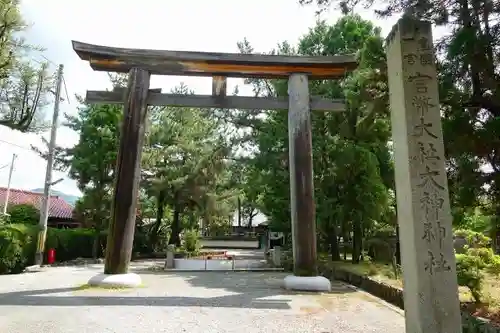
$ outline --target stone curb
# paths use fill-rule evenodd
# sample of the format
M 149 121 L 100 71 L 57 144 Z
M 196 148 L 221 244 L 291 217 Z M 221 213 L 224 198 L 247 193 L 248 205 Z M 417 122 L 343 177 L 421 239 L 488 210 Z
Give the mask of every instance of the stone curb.
M 348 283 L 354 289 L 361 289 L 368 293 L 389 303 L 388 305 L 394 306 L 400 309 L 399 311 L 404 311 L 403 294 L 401 289 L 374 280 L 367 277 L 361 276 L 354 273 L 338 269 L 325 267 L 319 267 L 320 274 L 327 278 L 342 281 Z M 500 333 L 500 327 L 497 327 L 490 324 L 488 319 L 473 316 L 466 312 L 462 311 L 462 321 L 463 333 Z
M 385 300 L 374 295 L 364 290 L 350 284 L 346 283 L 342 281 L 337 281 L 342 285 L 359 293 L 361 293 L 367 297 L 369 297 L 379 302 L 388 308 L 397 313 L 404 316 L 404 309 L 402 309 L 390 303 Z
M 48 267 L 47 266 L 31 265 L 33 266 L 29 266 L 25 267 L 24 271 L 22 272 L 27 273 L 33 273 L 46 271 Z
M 215 270 L 211 269 L 203 270 L 198 270 L 176 269 L 164 269 L 160 268 L 162 269 L 158 269 L 158 271 L 173 272 L 282 272 L 285 270 L 282 268 L 257 268 L 226 270 Z M 150 270 L 153 271 L 155 270 Z

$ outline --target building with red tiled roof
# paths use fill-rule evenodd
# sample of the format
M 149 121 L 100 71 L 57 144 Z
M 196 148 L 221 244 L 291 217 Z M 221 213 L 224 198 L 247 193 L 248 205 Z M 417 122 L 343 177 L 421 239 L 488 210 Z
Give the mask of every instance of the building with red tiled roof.
M 75 224 L 73 216 L 73 207 L 59 196 L 51 195 L 49 202 L 49 211 L 48 222 L 49 226 L 57 226 L 61 224 Z M 24 190 L 14 189 L 11 188 L 10 191 L 8 203 L 9 207 L 21 204 L 29 204 L 40 210 L 43 196 L 43 193 L 38 193 Z M 0 187 L 0 206 L 3 211 L 7 188 L 3 187 Z

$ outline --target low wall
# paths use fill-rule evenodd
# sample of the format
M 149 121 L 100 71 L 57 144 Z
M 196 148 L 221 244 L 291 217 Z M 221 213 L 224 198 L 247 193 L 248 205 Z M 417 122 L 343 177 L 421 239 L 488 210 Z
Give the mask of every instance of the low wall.
M 320 265 L 319 270 L 320 274 L 328 279 L 344 281 L 388 302 L 404 310 L 403 291 L 400 289 L 375 280 L 346 271 Z M 462 310 L 462 325 L 463 333 L 500 333 L 500 327 L 493 326 L 487 319 L 480 318 L 473 316 Z
M 215 249 L 219 248 L 238 249 L 259 249 L 259 240 L 228 240 L 206 239 L 201 239 L 200 241 L 203 248 L 211 248 Z
M 212 259 L 208 260 L 200 259 L 174 259 L 174 269 L 185 270 L 199 271 L 208 270 L 215 270 L 228 271 L 236 269 L 246 269 L 259 268 L 263 265 L 259 261 L 255 260 L 244 260 L 246 259 L 236 260 Z

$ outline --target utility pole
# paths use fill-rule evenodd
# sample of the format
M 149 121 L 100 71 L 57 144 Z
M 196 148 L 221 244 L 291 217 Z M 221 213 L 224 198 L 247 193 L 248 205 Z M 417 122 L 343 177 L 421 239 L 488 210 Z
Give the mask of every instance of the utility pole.
M 61 64 L 58 69 L 57 76 L 54 107 L 51 130 L 51 135 L 48 150 L 46 173 L 45 177 L 44 190 L 40 212 L 39 229 L 35 259 L 35 264 L 41 266 L 43 263 L 45 244 L 47 229 L 47 224 L 50 200 L 50 187 L 52 184 L 52 172 L 57 130 L 57 125 L 59 110 L 62 80 L 63 80 L 63 72 L 64 66 Z
M 14 167 L 14 163 L 17 156 L 18 155 L 14 154 L 12 156 L 12 160 L 10 164 L 10 168 L 9 172 L 7 189 L 5 197 L 5 200 L 3 210 L 3 215 L 6 215 L 7 213 L 9 198 L 10 194 L 11 180 Z

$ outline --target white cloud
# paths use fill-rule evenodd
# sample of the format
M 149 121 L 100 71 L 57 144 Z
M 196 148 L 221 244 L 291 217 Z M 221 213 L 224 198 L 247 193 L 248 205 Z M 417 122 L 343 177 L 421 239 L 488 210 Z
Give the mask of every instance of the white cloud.
M 27 35 L 29 42 L 43 46 L 47 49 L 45 56 L 53 62 L 53 71 L 59 63 L 65 64 L 65 81 L 70 100 L 61 106 L 61 112 L 74 113 L 77 105 L 73 94 L 83 95 L 87 89 L 98 90 L 109 86 L 107 75 L 101 72 L 93 72 L 87 64 L 76 56 L 71 47 L 71 40 L 113 46 L 123 47 L 222 52 L 237 52 L 236 43 L 246 36 L 257 51 L 268 51 L 284 40 L 295 42 L 315 23 L 314 6 L 300 7 L 295 0 L 231 0 L 205 1 L 200 0 L 170 1 L 144 0 L 140 2 L 114 0 L 98 1 L 23 0 L 22 4 L 23 16 L 34 24 Z M 31 144 L 40 145 L 39 136 L 19 133 L 0 127 L 0 166 L 10 162 L 12 152 L 18 154 L 12 187 L 27 189 L 43 187 L 46 162 L 28 149 Z M 160 87 L 166 92 L 182 81 L 198 93 L 211 93 L 210 78 L 154 77 L 151 84 L 153 88 Z M 60 128 L 57 142 L 66 146 L 74 145 L 79 137 L 67 129 Z M 79 193 L 73 180 L 66 180 L 54 188 L 69 193 Z M 395 19 L 376 21 L 382 27 L 387 34 Z M 0 169 L 0 185 L 5 186 L 7 182 L 8 168 Z M 331 22 L 339 16 L 334 13 L 325 13 Z M 240 90 L 241 94 L 250 94 L 249 88 Z M 239 80 L 231 80 L 230 85 L 241 84 Z M 372 15 L 366 12 L 365 18 L 374 19 Z M 1 141 L 8 141 L 24 148 L 14 146 Z M 53 180 L 64 175 L 56 172 Z

